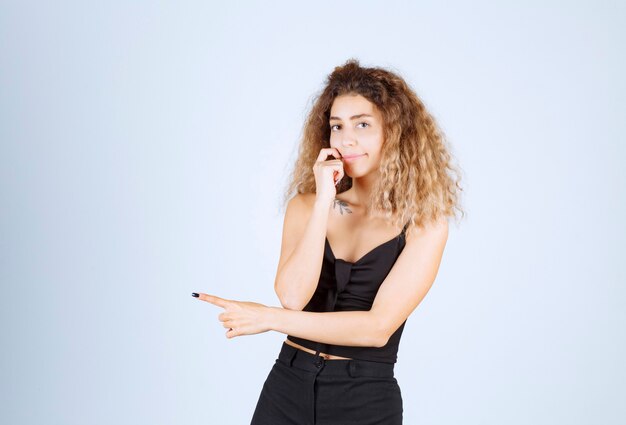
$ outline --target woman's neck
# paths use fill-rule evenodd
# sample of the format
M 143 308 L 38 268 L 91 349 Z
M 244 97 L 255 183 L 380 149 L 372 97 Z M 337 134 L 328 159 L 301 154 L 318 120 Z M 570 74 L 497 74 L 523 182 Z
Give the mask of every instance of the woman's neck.
M 348 203 L 355 209 L 360 211 L 360 215 L 368 216 L 371 218 L 381 218 L 386 217 L 386 213 L 383 211 L 370 211 L 368 203 L 370 202 L 369 196 L 371 196 L 373 183 L 364 183 L 362 179 L 354 179 L 351 188 L 341 193 L 341 198 Z

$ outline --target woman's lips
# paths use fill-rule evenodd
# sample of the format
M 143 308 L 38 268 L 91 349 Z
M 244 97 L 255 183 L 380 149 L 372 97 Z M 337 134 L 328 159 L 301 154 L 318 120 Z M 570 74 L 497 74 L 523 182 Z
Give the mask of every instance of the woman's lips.
M 367 154 L 362 154 L 360 155 L 344 156 L 342 157 L 344 160 L 345 161 L 351 162 L 357 160 L 366 155 Z

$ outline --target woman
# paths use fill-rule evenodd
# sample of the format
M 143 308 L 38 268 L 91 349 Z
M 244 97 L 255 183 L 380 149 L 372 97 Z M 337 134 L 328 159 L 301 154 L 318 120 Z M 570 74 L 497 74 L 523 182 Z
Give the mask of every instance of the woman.
M 413 91 L 401 77 L 385 69 L 361 67 L 357 60 L 351 59 L 330 74 L 307 119 L 296 165 L 286 196 L 289 200 L 285 214 L 281 251 L 274 288 L 284 308 L 270 307 L 258 303 L 229 300 L 206 294 L 191 294 L 225 309 L 218 317 L 227 329 L 226 338 L 275 330 L 288 335 L 263 386 L 252 420 L 251 425 L 307 424 L 401 424 L 403 411 L 401 391 L 393 371 L 402 332 L 407 318 L 425 296 L 435 279 L 447 239 L 449 218 L 459 209 L 459 179 L 452 176 L 451 156 L 433 118 Z

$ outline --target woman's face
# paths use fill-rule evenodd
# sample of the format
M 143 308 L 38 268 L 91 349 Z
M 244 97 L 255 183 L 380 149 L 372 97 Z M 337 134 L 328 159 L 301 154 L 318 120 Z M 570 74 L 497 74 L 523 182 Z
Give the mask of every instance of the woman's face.
M 337 149 L 341 153 L 345 174 L 353 178 L 357 178 L 378 171 L 383 140 L 383 124 L 382 117 L 375 105 L 364 97 L 357 94 L 339 95 L 334 101 L 331 108 L 329 121 L 330 131 L 330 146 Z

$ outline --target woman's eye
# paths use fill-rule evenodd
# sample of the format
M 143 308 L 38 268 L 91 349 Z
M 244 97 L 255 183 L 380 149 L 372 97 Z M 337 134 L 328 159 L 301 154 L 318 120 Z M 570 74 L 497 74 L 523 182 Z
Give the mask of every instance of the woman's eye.
M 337 127 L 340 125 L 331 125 L 330 127 L 331 131 L 335 128 L 333 127 Z M 359 122 L 359 126 L 361 124 L 365 124 L 366 126 L 370 126 L 369 123 L 365 122 L 361 122 L 360 124 Z

